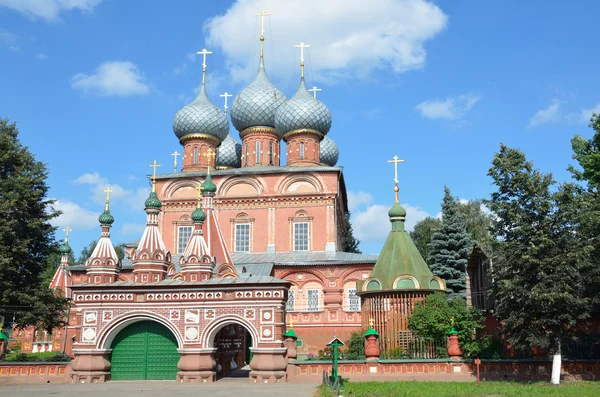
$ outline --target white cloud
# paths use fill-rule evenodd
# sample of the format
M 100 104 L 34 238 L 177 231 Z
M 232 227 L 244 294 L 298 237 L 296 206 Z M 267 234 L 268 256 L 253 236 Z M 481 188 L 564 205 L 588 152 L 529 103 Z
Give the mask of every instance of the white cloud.
M 58 227 L 64 227 L 68 225 L 74 229 L 89 229 L 98 226 L 98 219 L 99 213 L 96 213 L 83 208 L 77 204 L 72 202 L 57 200 L 54 204 L 54 209 L 64 212 L 59 216 L 51 220 L 51 225 Z
M 352 211 L 351 221 L 355 237 L 364 242 L 381 242 L 386 239 L 391 229 L 388 213 L 390 205 L 372 204 L 373 198 L 369 193 L 361 192 L 356 193 L 352 192 L 348 192 L 349 207 Z M 407 230 L 411 231 L 417 222 L 429 216 L 427 212 L 420 209 L 409 204 L 403 203 L 402 205 L 407 212 L 405 226 Z
M 361 205 L 370 204 L 373 200 L 372 196 L 368 193 L 364 192 L 359 192 L 355 193 L 351 191 L 348 191 L 348 196 L 347 194 L 349 210 L 352 211 Z
M 151 90 L 144 80 L 145 80 L 137 66 L 131 62 L 127 61 L 112 61 L 105 62 L 96 68 L 95 73 L 90 75 L 83 73 L 76 74 L 71 80 L 71 87 L 93 95 L 104 96 L 117 96 L 144 95 L 149 94 Z
M 48 56 L 46 54 L 42 53 L 38 53 L 36 56 L 37 59 L 44 60 L 48 58 Z
M 558 122 L 563 117 L 560 110 L 560 101 L 557 99 L 553 99 L 551 104 L 546 108 L 540 110 L 536 112 L 534 116 L 530 120 L 528 126 L 530 128 L 549 123 Z
M 441 119 L 454 120 L 459 119 L 466 115 L 471 109 L 482 97 L 471 94 L 465 94 L 454 97 L 448 97 L 444 100 L 440 99 L 427 100 L 415 106 L 420 111 L 422 116 L 431 119 Z
M 6 7 L 19 12 L 33 19 L 41 18 L 47 21 L 57 21 L 62 12 L 76 10 L 87 13 L 91 12 L 103 0 L 0 0 L 0 7 Z
M 600 103 L 596 104 L 593 108 L 581 110 L 580 117 L 581 122 L 588 123 L 589 123 L 592 116 L 592 114 L 600 114 Z
M 124 223 L 126 224 L 123 224 L 121 229 L 121 233 L 125 235 L 140 235 L 144 232 L 145 226 L 144 224 L 143 224 Z
M 425 42 L 435 37 L 447 24 L 448 18 L 439 7 L 426 0 L 372 0 L 366 3 L 362 0 L 296 0 L 288 1 L 264 0 L 237 0 L 224 14 L 209 19 L 204 26 L 207 44 L 210 50 L 224 53 L 233 82 L 246 80 L 254 74 L 258 64 L 249 61 L 249 47 L 257 54 L 260 19 L 251 16 L 263 8 L 275 15 L 265 18 L 266 42 L 266 62 L 277 59 L 269 72 L 283 74 L 285 78 L 299 74 L 299 56 L 294 45 L 302 41 L 311 46 L 305 56 L 309 77 L 314 73 L 316 80 L 323 82 L 348 78 L 355 75 L 366 76 L 374 69 L 390 69 L 397 73 L 423 68 L 427 54 L 424 47 Z
M 134 190 L 125 188 L 117 184 L 110 183 L 108 179 L 102 176 L 97 172 L 92 173 L 87 173 L 82 175 L 73 181 L 73 183 L 87 185 L 89 186 L 92 201 L 100 205 L 105 202 L 106 193 L 104 191 L 108 186 L 112 191 L 110 195 L 111 199 L 111 203 L 118 202 L 123 202 L 127 204 L 134 210 L 140 210 L 144 208 L 144 200 L 148 197 L 150 190 L 148 187 L 141 187 Z

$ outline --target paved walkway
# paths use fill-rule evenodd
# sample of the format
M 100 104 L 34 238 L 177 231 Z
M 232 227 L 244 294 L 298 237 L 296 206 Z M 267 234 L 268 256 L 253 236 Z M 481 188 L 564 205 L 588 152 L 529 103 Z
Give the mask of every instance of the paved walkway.
M 251 384 L 247 378 L 225 378 L 211 384 L 179 384 L 172 381 L 113 381 L 101 384 L 51 384 L 29 385 L 0 385 L 0 396 L 38 397 L 47 396 L 70 397 L 118 397 L 122 396 L 133 397 L 178 397 L 200 395 L 209 395 L 213 397 L 281 397 L 286 396 L 313 397 L 318 385 L 312 384 L 294 383 L 272 384 Z

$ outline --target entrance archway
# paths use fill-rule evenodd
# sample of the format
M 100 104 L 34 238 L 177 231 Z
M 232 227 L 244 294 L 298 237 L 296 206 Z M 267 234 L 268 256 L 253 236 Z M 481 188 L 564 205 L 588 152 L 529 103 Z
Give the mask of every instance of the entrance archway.
M 180 356 L 177 351 L 178 345 L 174 334 L 166 326 L 154 321 L 145 320 L 136 322 L 126 326 L 116 334 L 111 345 L 111 380 L 176 380 L 177 366 Z
M 249 331 L 242 325 L 235 323 L 229 323 L 220 328 L 216 333 L 213 340 L 213 347 L 217 349 L 214 354 L 214 358 L 217 364 L 216 372 L 218 378 L 229 377 L 248 377 L 250 370 L 249 365 L 252 358 L 250 347 L 252 347 L 252 337 Z

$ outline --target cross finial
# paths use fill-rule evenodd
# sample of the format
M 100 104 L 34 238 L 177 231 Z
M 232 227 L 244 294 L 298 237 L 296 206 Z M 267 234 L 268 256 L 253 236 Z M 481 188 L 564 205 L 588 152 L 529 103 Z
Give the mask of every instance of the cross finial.
M 207 158 L 207 173 L 210 174 L 211 161 L 216 155 L 212 148 L 208 148 L 208 149 L 204 154 L 203 152 L 203 156 Z
M 225 92 L 225 93 L 220 95 L 220 97 L 224 97 L 225 101 L 224 108 L 224 112 L 227 113 L 228 105 L 228 97 L 232 97 L 234 95 L 227 93 L 229 92 Z
M 158 165 L 156 160 L 154 160 L 153 164 L 148 165 L 151 167 L 153 167 L 152 188 L 152 192 L 156 192 L 156 185 L 155 181 L 156 177 L 156 168 L 161 166 L 159 163 Z
M 397 169 L 398 163 L 401 163 L 405 161 L 400 159 L 396 156 L 394 156 L 392 160 L 388 160 L 389 163 L 394 163 L 395 176 L 394 179 L 395 185 L 394 189 L 396 197 L 395 199 L 397 203 L 398 201 L 399 203 L 398 192 L 399 191 L 398 184 L 398 173 Z
M 257 14 L 253 14 L 253 16 L 257 17 L 261 17 L 261 41 L 264 40 L 264 31 L 265 33 L 264 26 L 264 17 L 267 16 L 271 16 L 274 14 L 272 13 L 268 13 L 263 10 L 261 10 L 261 12 Z
M 65 233 L 66 234 L 65 239 L 65 243 L 69 243 L 68 242 L 69 233 L 73 230 L 72 229 L 70 226 L 66 226 L 63 230 Z
M 202 55 L 203 55 L 203 59 L 202 68 L 203 66 L 202 73 L 202 82 L 203 86 L 205 82 L 206 68 L 206 55 L 208 54 L 212 54 L 212 52 L 205 49 L 201 50 L 203 51 L 198 51 L 197 54 Z
M 289 328 L 292 329 L 293 327 L 293 319 L 290 319 L 290 323 Z
M 113 191 L 110 187 L 108 187 L 103 191 L 106 193 L 105 206 L 105 210 L 108 211 L 109 205 L 110 193 L 114 192 Z
M 451 317 L 451 323 L 452 327 L 454 327 L 455 321 L 454 317 Z
M 295 48 L 300 48 L 300 54 L 301 76 L 303 79 L 304 75 L 304 48 L 309 48 L 310 46 L 302 42 L 298 45 L 295 45 Z
M 308 90 L 309 92 L 313 92 L 314 97 L 316 100 L 317 96 L 317 92 L 319 91 L 322 91 L 322 89 L 316 87 L 316 86 L 312 86 L 314 87 Z
M 370 318 L 369 323 L 371 328 L 373 328 L 374 324 L 374 319 L 372 318 Z
M 181 154 L 176 151 L 175 152 L 171 154 L 174 158 L 174 173 L 178 172 L 177 171 L 177 157 Z

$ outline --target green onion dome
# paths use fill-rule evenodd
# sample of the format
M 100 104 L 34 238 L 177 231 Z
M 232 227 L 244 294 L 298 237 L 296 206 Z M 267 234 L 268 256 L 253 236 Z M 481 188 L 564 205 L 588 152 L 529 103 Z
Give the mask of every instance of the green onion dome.
M 258 72 L 253 82 L 236 96 L 231 106 L 231 117 L 234 127 L 240 132 L 250 127 L 275 127 L 275 114 L 278 108 L 286 99 L 285 95 L 270 82 L 266 73 L 262 57 L 261 56 Z
M 104 212 L 100 215 L 99 220 L 100 224 L 109 226 L 113 224 L 114 222 L 114 218 L 111 214 L 107 205 Z
M 229 123 L 226 114 L 212 103 L 207 96 L 204 83 L 197 98 L 191 103 L 181 108 L 176 114 L 173 121 L 173 130 L 178 139 L 199 134 L 204 134 L 209 135 L 221 141 L 225 139 L 229 131 Z
M 193 212 L 191 217 L 193 222 L 196 223 L 203 223 L 206 219 L 206 213 L 199 207 L 197 207 Z
M 63 254 L 68 254 L 72 252 L 71 248 L 67 242 L 64 242 L 59 248 L 60 253 Z
M 205 193 L 215 193 L 217 189 L 216 185 L 213 183 L 212 178 L 210 174 L 207 174 L 205 181 L 202 184 L 202 192 Z
M 275 127 L 279 134 L 283 135 L 290 131 L 305 129 L 309 129 L 318 131 L 324 135 L 328 133 L 331 127 L 332 119 L 329 109 L 320 101 L 313 97 L 307 89 L 303 78 L 302 77 L 300 85 L 295 95 L 280 106 L 275 115 Z
M 145 208 L 161 209 L 162 205 L 162 204 L 158 198 L 157 193 L 153 191 L 154 192 L 151 192 L 148 198 L 145 202 Z
M 390 218 L 405 218 L 406 216 L 406 210 L 399 204 L 401 203 L 396 202 L 389 211 L 388 214 Z

